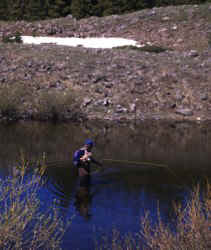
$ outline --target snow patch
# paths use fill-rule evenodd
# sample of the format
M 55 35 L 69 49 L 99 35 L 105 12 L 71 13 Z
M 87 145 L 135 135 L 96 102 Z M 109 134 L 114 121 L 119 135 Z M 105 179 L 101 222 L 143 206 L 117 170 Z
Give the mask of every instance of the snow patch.
M 75 47 L 80 46 L 87 48 L 100 48 L 104 49 L 108 48 L 109 49 L 114 47 L 127 46 L 132 46 L 141 47 L 141 46 L 137 41 L 129 39 L 119 38 L 104 38 L 106 37 L 98 38 L 77 38 L 73 37 L 69 38 L 49 37 L 41 37 L 25 36 L 21 36 L 22 40 L 24 44 L 51 44 L 69 46 Z

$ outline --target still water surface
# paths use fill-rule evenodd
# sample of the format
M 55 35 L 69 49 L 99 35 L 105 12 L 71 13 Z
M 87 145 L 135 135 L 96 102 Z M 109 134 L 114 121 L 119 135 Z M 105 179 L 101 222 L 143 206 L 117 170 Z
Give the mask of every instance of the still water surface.
M 211 158 L 211 127 L 209 123 L 205 124 L 154 122 L 145 122 L 137 125 L 133 124 L 110 125 L 98 123 L 80 124 L 64 124 L 32 123 L 27 122 L 10 125 L 0 125 L 0 174 L 2 178 L 9 175 L 14 167 L 20 159 L 20 151 L 24 152 L 26 157 L 34 161 L 41 157 L 44 151 L 47 158 L 48 166 L 46 174 L 46 183 L 39 194 L 43 207 L 49 208 L 55 201 L 62 217 L 65 219 L 74 215 L 72 223 L 64 238 L 62 249 L 95 249 L 95 240 L 106 234 L 110 237 L 112 229 L 117 229 L 123 234 L 130 232 L 138 232 L 140 228 L 140 222 L 146 211 L 149 212 L 152 223 L 156 223 L 158 205 L 163 222 L 173 225 L 175 217 L 172 202 L 180 202 L 184 204 L 188 201 L 189 193 L 193 188 L 196 182 L 205 177 L 211 178 L 210 162 Z M 94 156 L 100 160 L 107 159 L 120 160 L 124 162 L 103 161 L 104 171 L 99 171 L 94 170 L 88 188 L 80 188 L 71 161 L 73 152 L 82 145 L 86 138 L 92 138 L 95 142 Z M 130 164 L 125 161 L 146 162 L 156 164 L 163 164 L 168 167 Z

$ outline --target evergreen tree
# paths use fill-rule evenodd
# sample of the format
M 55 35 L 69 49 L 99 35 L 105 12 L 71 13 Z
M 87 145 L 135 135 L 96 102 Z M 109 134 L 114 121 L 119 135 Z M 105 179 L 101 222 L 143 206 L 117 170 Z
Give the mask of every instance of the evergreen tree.
M 64 17 L 65 16 L 71 12 L 71 0 L 51 0 L 49 1 L 50 5 L 49 3 L 48 13 L 49 17 L 54 18 L 60 17 Z
M 44 16 L 43 10 L 41 8 L 41 0 L 30 0 L 27 6 L 26 7 L 26 11 L 24 17 L 24 19 L 32 21 L 34 20 L 38 20 L 43 19 L 43 14 Z
M 0 0 L 0 20 L 37 20 L 51 18 L 56 18 L 65 16 L 71 13 L 77 18 L 82 18 L 92 16 L 102 16 L 114 14 L 121 14 L 129 12 L 135 11 L 146 8 L 151 8 L 155 6 L 166 6 L 170 5 L 191 4 L 199 4 L 207 2 L 211 2 L 211 0 Z
M 176 5 L 191 4 L 201 4 L 207 2 L 206 0 L 156 0 L 156 6 L 163 6 Z
M 9 19 L 12 20 L 20 20 L 24 19 L 24 17 L 26 13 L 26 9 L 28 2 L 28 0 L 11 0 L 7 1 L 9 2 L 8 6 L 10 7 L 8 7 Z
M 98 8 L 100 9 L 103 16 L 107 15 L 116 14 L 122 14 L 128 12 L 136 11 L 145 8 L 152 7 L 152 1 L 156 1 L 154 0 L 113 0 L 100 0 L 98 4 Z
M 93 5 L 91 0 L 72 0 L 71 7 L 71 9 L 72 15 L 78 19 L 90 16 L 94 13 L 94 5 Z
M 98 7 L 99 11 L 100 9 L 101 16 L 104 16 L 113 14 L 112 7 L 112 0 L 99 0 Z
M 41 7 L 43 11 L 43 17 L 46 18 L 44 19 L 49 18 L 49 14 L 50 2 L 49 0 L 42 0 L 41 3 Z
M 150 1 L 148 0 L 131 0 L 129 1 L 125 0 L 123 4 L 124 4 L 124 8 L 123 6 L 122 11 L 121 13 L 126 12 L 130 12 L 140 10 L 146 8 L 150 7 L 149 6 Z
M 3 20 L 8 20 L 8 4 L 7 0 L 0 0 L 0 19 Z

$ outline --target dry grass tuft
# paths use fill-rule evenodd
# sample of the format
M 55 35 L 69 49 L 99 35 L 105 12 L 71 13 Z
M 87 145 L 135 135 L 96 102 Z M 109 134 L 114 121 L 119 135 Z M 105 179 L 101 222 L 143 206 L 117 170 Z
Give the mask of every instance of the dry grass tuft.
M 208 185 L 207 191 L 203 198 L 202 197 L 199 186 L 193 191 L 192 196 L 185 208 L 179 205 L 175 206 L 175 210 L 177 217 L 176 225 L 173 233 L 168 226 L 163 224 L 161 219 L 156 227 L 152 229 L 150 226 L 149 220 L 146 218 L 142 220 L 143 232 L 140 233 L 144 238 L 146 242 L 146 246 L 145 249 L 159 249 L 163 250 L 172 249 L 195 249 L 200 250 L 210 249 L 211 245 L 210 220 L 210 210 L 211 206 L 210 202 L 211 186 Z

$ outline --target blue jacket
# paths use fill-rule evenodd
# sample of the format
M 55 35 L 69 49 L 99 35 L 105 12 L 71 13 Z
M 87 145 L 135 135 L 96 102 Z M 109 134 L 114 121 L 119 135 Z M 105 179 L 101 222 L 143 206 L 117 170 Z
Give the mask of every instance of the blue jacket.
M 78 167 L 81 163 L 81 162 L 80 158 L 85 154 L 85 150 L 83 149 L 78 149 L 80 150 L 75 151 L 73 158 L 73 164 Z

